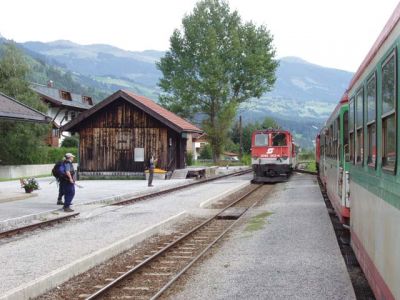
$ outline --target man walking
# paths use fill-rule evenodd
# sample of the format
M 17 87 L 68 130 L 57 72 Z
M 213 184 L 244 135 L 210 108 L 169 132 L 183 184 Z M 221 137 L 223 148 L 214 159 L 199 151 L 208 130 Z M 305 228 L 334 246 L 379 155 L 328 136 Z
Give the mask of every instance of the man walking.
M 67 212 L 73 212 L 73 211 L 70 207 L 71 204 L 75 194 L 75 182 L 74 178 L 75 172 L 73 165 L 74 155 L 70 153 L 66 153 L 65 156 L 64 165 L 65 163 L 65 175 L 63 179 L 62 179 L 60 183 L 62 184 L 62 190 L 64 194 L 64 211 Z

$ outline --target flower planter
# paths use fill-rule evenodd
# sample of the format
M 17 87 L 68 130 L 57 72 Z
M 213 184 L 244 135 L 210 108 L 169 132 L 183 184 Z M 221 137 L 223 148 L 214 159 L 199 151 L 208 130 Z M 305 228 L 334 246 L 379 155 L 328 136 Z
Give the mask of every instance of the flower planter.
M 25 188 L 27 187 L 24 188 L 26 193 L 31 193 L 33 190 L 33 188 Z

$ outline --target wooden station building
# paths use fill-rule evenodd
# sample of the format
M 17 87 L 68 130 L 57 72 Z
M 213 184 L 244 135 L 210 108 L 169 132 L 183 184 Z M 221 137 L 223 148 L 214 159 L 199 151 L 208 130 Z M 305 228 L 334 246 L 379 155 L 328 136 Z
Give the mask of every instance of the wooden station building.
M 152 154 L 159 159 L 156 167 L 169 171 L 185 168 L 185 163 L 187 139 L 194 133 L 202 133 L 202 130 L 147 98 L 125 90 L 119 90 L 98 104 L 83 112 L 75 119 L 63 126 L 61 130 L 79 134 L 79 173 L 86 176 L 97 175 L 142 175 Z

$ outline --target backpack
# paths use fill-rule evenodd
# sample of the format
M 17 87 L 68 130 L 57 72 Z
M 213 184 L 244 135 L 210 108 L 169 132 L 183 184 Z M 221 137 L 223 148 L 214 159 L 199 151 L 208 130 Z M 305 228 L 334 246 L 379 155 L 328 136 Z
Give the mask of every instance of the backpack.
M 65 166 L 64 161 L 58 161 L 54 166 L 51 172 L 52 172 L 52 175 L 58 180 L 64 179 L 66 175 Z

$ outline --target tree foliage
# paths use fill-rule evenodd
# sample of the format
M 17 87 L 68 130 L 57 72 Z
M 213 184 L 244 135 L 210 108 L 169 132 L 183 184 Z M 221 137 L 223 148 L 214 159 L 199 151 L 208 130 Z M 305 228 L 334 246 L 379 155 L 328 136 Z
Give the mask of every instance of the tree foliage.
M 170 48 L 157 65 L 164 75 L 158 84 L 164 92 L 160 97 L 161 104 L 170 110 L 186 118 L 192 118 L 197 112 L 206 116 L 203 122 L 203 127 L 212 146 L 214 161 L 219 157 L 240 103 L 244 102 L 253 97 L 259 98 L 263 93 L 271 89 L 275 81 L 275 70 L 278 62 L 274 59 L 275 51 L 272 45 L 272 36 L 264 25 L 259 27 L 250 22 L 244 24 L 237 12 L 231 12 L 227 3 L 221 0 L 204 0 L 197 3 L 192 14 L 185 16 L 182 21 L 182 31 L 175 30 L 170 39 Z
M 270 128 L 275 129 L 281 129 L 281 127 L 274 119 L 270 117 L 266 117 L 262 122 L 249 123 L 242 127 L 242 147 L 243 153 L 250 153 L 251 145 L 251 138 L 252 134 L 255 130 L 268 129 Z M 240 144 L 240 135 L 239 124 L 237 121 L 232 128 L 230 135 L 231 140 L 236 144 Z
M 40 155 L 40 146 L 43 145 L 43 141 L 48 131 L 48 126 L 40 124 L 0 120 L 0 164 L 28 164 L 34 162 Z M 29 69 L 20 51 L 12 44 L 7 44 L 1 47 L 2 57 L 0 61 L 0 91 L 5 94 L 31 107 L 40 111 L 45 112 L 47 108 L 40 100 L 36 94 L 29 89 L 29 84 L 25 79 L 29 71 Z
M 75 136 L 71 136 L 69 137 L 65 137 L 61 144 L 61 147 L 65 147 L 78 148 L 79 142 L 79 138 Z

